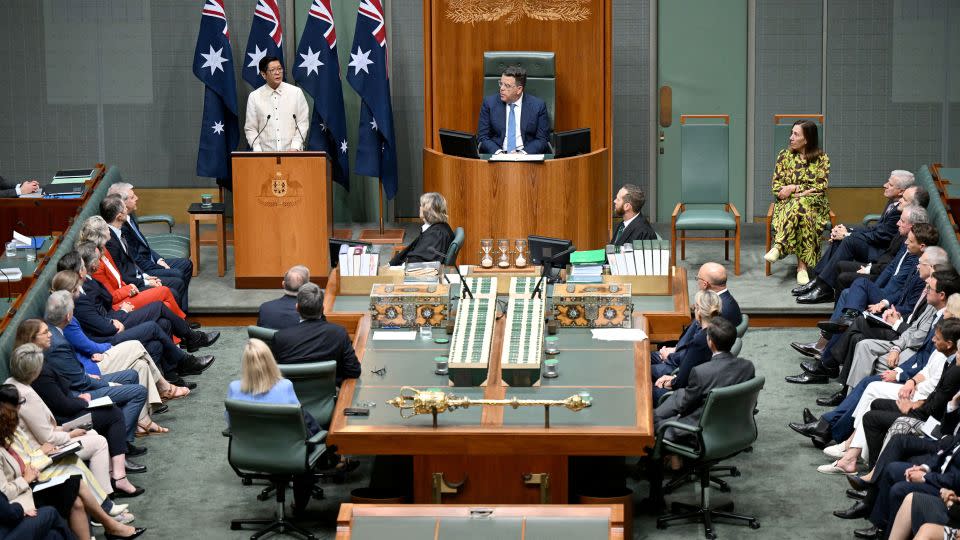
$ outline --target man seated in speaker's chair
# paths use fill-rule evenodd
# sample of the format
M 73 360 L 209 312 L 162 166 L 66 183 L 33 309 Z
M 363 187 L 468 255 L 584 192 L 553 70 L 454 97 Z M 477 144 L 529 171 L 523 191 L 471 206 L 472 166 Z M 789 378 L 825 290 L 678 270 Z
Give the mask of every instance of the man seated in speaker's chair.
M 477 135 L 480 153 L 494 154 L 507 153 L 541 154 L 550 152 L 548 141 L 551 129 L 545 101 L 524 92 L 527 77 L 525 69 L 519 66 L 509 66 L 503 71 L 499 83 L 499 94 L 486 96 L 481 107 Z

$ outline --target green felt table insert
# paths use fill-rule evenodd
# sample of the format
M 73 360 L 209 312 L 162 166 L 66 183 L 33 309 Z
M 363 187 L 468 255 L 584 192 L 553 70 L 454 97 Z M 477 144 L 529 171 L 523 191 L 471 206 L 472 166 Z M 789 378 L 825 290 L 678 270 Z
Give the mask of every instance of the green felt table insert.
M 571 385 L 571 388 L 544 387 L 536 388 L 507 388 L 506 398 L 533 399 L 565 399 L 586 389 L 592 396 L 592 406 L 577 412 L 570 411 L 562 407 L 551 407 L 551 426 L 620 426 L 627 427 L 636 425 L 636 404 L 634 388 L 601 388 L 579 387 Z M 509 408 L 504 411 L 502 424 L 510 426 L 524 425 L 543 426 L 543 407 L 522 407 L 515 410 Z
M 386 538 L 394 540 L 407 540 L 433 538 L 436 525 L 436 518 L 428 517 L 387 517 L 362 516 L 354 518 L 351 530 L 351 540 L 381 540 Z

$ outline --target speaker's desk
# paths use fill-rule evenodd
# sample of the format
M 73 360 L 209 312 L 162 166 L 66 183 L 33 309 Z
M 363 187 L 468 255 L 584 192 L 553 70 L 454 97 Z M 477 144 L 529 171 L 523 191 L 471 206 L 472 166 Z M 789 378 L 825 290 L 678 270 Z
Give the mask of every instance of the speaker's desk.
M 424 192 L 440 192 L 447 200 L 450 226 L 464 228 L 466 237 L 457 261 L 462 264 L 479 264 L 480 239 L 524 239 L 530 234 L 569 239 L 580 249 L 601 249 L 609 242 L 613 194 L 610 182 L 610 150 L 603 148 L 585 155 L 534 162 L 493 162 L 449 156 L 430 149 L 423 150 Z

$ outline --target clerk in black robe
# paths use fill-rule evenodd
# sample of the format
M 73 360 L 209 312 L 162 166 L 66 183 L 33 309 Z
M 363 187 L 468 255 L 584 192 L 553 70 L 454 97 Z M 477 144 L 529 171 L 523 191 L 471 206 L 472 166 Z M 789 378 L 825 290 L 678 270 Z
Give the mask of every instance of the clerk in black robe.
M 396 266 L 406 262 L 423 262 L 442 261 L 444 257 L 434 252 L 435 250 L 445 255 L 454 237 L 454 233 L 448 224 L 447 205 L 445 198 L 439 193 L 432 192 L 423 194 L 420 198 L 420 216 L 423 222 L 421 234 L 400 252 L 391 259 L 390 265 Z

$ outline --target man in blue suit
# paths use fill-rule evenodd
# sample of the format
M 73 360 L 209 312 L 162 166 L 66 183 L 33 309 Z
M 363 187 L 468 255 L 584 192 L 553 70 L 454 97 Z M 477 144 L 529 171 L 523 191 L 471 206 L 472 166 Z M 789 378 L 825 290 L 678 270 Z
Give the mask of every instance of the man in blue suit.
M 503 71 L 499 83 L 499 94 L 485 97 L 481 108 L 477 134 L 480 152 L 489 154 L 512 153 L 541 154 L 550 152 L 548 141 L 551 129 L 549 116 L 544 101 L 524 92 L 527 77 L 525 69 L 519 66 L 510 66 Z

